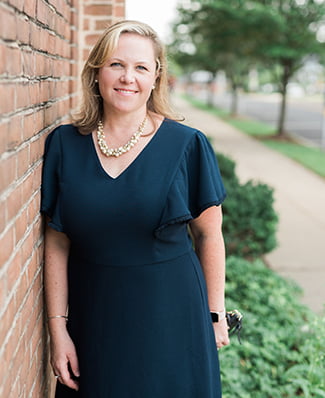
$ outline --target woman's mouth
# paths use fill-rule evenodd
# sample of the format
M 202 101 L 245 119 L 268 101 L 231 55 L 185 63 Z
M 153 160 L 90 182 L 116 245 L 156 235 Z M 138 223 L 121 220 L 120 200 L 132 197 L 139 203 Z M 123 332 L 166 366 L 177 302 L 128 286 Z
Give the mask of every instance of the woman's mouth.
M 114 89 L 114 90 L 120 93 L 125 94 L 134 94 L 138 92 L 136 90 L 132 90 L 117 88 Z

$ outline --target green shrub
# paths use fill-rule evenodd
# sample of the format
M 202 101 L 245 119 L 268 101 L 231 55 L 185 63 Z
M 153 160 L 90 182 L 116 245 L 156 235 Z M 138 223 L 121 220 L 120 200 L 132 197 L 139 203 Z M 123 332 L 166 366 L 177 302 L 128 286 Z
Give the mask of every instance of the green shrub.
M 227 193 L 227 197 L 223 205 L 223 212 L 224 216 L 223 229 L 226 247 L 228 255 L 235 255 L 247 258 L 255 258 L 271 251 L 276 247 L 276 240 L 275 236 L 278 218 L 273 208 L 273 190 L 265 184 L 255 183 L 251 181 L 241 185 L 235 173 L 235 163 L 224 155 L 218 154 L 217 156 L 221 173 Z
M 235 171 L 236 166 L 234 161 L 225 155 L 221 153 L 218 153 L 217 156 L 219 166 L 222 177 L 224 182 L 227 183 L 239 184 L 239 181 Z
M 262 398 L 325 397 L 325 319 L 320 319 L 297 300 L 302 290 L 296 285 L 284 279 L 266 267 L 261 260 L 251 262 L 235 257 L 230 257 L 227 262 L 227 282 L 226 286 L 227 308 L 236 308 L 242 311 L 244 315 L 242 338 L 242 346 L 232 337 L 232 344 L 219 351 L 224 398 Z

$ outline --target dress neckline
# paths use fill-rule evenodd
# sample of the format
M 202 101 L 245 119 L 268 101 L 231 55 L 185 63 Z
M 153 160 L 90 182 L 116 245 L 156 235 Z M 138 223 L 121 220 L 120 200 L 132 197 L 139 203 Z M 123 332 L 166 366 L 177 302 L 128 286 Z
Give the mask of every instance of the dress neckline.
M 132 169 L 135 164 L 136 163 L 140 160 L 147 151 L 154 143 L 157 139 L 159 135 L 166 120 L 166 118 L 164 118 L 160 124 L 157 130 L 153 135 L 152 137 L 136 157 L 115 177 L 111 176 L 107 170 L 104 167 L 99 157 L 96 149 L 96 145 L 94 139 L 93 134 L 89 134 L 91 140 L 92 152 L 101 171 L 108 179 L 115 181 L 119 180 L 123 175 L 127 173 L 129 169 Z

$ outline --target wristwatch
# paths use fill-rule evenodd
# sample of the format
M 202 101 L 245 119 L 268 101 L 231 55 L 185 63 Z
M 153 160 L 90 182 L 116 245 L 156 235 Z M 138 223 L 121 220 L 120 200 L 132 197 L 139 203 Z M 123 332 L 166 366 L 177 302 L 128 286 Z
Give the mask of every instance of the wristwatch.
M 224 309 L 223 311 L 215 312 L 210 312 L 212 321 L 213 323 L 217 323 L 223 320 L 223 318 L 224 320 L 226 316 L 226 312 Z

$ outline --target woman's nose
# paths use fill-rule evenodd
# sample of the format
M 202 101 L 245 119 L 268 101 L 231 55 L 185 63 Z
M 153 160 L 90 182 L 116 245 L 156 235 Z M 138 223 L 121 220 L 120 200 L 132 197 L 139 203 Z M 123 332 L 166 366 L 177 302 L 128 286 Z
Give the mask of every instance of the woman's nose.
M 133 83 L 135 80 L 134 72 L 133 72 L 131 68 L 125 68 L 121 76 L 121 81 L 127 84 Z

